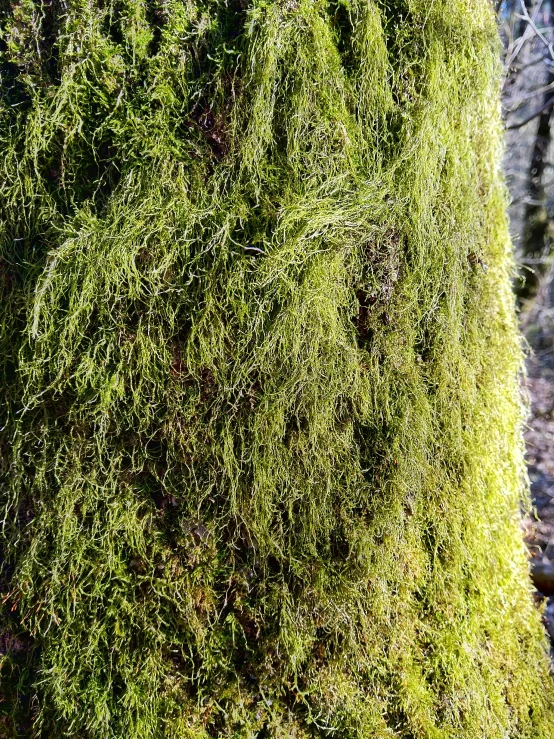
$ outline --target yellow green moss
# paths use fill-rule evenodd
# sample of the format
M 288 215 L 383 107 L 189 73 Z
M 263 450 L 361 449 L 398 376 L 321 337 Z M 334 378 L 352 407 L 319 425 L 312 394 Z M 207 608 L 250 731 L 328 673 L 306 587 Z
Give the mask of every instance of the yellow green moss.
M 554 713 L 545 637 L 534 605 L 519 525 L 520 505 L 527 502 L 521 440 L 522 411 L 517 380 L 522 361 L 510 284 L 512 265 L 499 163 L 498 48 L 492 8 L 483 0 L 73 0 L 25 0 L 1 4 L 0 345 L 0 477 L 3 628 L 1 728 L 5 735 L 113 739 L 195 738 L 550 739 Z

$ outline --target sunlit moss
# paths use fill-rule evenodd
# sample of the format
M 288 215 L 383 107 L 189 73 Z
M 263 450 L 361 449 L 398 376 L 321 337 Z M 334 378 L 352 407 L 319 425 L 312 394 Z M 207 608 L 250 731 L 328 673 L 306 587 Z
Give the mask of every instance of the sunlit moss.
M 125 739 L 234 737 L 412 739 L 550 739 L 554 717 L 545 638 L 532 599 L 519 523 L 519 505 L 527 500 L 521 443 L 522 411 L 517 381 L 522 359 L 509 283 L 512 266 L 499 173 L 498 50 L 492 7 L 484 0 L 72 0 L 68 3 L 24 1 L 2 5 L 0 139 L 0 383 L 3 628 L 1 734 Z

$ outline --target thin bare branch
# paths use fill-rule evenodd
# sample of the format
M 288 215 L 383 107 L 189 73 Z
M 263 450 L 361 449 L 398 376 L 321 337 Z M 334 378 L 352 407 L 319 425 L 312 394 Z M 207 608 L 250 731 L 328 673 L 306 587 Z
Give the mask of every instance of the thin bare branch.
M 516 47 L 511 53 L 508 49 L 505 64 L 508 69 L 509 68 L 518 55 L 526 41 L 533 37 L 534 33 L 533 25 L 529 22 L 524 32 L 517 42 Z M 532 16 L 530 18 L 523 0 L 519 0 L 523 3 L 523 8 L 526 14 L 525 20 L 529 19 L 534 25 L 541 8 L 543 0 L 539 0 L 536 7 L 533 12 Z
M 506 130 L 512 130 L 517 129 L 522 127 L 548 110 L 554 106 L 554 95 L 550 100 L 545 103 L 541 108 L 537 110 L 529 116 L 525 118 L 521 121 L 517 123 L 506 126 Z
M 536 35 L 543 43 L 547 48 L 552 59 L 554 60 L 554 42 L 549 42 L 542 30 L 538 28 L 535 21 L 537 13 L 533 12 L 533 17 L 530 17 L 524 0 L 520 0 L 523 14 L 521 17 L 524 19 L 533 30 Z M 543 0 L 536 7 L 539 8 Z
M 554 89 L 554 83 L 550 83 L 550 84 L 540 87 L 525 94 L 523 94 L 518 97 L 513 101 L 509 101 L 512 103 L 508 108 L 508 105 L 504 105 L 504 108 L 508 114 L 514 112 L 522 106 L 526 102 L 543 93 Z

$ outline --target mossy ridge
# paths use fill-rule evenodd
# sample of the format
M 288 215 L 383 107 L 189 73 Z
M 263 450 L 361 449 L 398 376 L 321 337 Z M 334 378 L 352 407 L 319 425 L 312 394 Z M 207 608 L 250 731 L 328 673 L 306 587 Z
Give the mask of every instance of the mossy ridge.
M 190 0 L 44 3 L 26 0 L 2 6 L 2 97 L 0 135 L 5 153 L 1 188 L 0 339 L 4 400 L 1 413 L 5 633 L 14 635 L 2 660 L 5 733 L 89 737 L 287 737 L 548 738 L 552 719 L 552 691 L 540 622 L 531 601 L 517 509 L 525 492 L 520 438 L 521 410 L 516 378 L 522 362 L 508 281 L 512 268 L 498 171 L 497 44 L 492 12 L 485 1 L 429 2 Z

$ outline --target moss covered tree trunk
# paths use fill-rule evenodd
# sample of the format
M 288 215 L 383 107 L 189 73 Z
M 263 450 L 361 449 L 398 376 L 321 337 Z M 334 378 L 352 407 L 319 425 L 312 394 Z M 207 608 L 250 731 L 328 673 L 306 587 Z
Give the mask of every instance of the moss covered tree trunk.
M 2 0 L 1 9 L 0 339 L 1 671 L 0 735 L 100 739 L 190 738 L 551 739 L 554 713 L 544 634 L 532 598 L 519 522 L 519 504 L 526 496 L 520 432 L 522 415 L 517 379 L 522 360 L 509 282 L 512 266 L 499 172 L 498 46 L 491 2 L 473 0 Z

